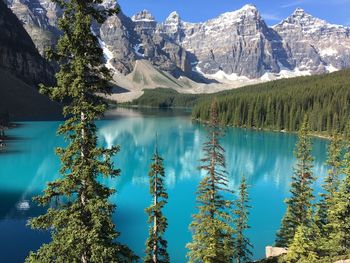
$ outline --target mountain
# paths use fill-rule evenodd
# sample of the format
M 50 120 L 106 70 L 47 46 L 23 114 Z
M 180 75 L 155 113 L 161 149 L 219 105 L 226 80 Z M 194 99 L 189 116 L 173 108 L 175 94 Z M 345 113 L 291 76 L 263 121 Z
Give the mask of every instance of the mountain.
M 55 3 L 50 2 L 52 1 L 40 0 L 7 0 L 7 5 L 24 25 L 24 27 L 31 37 L 36 46 L 41 54 L 43 54 L 46 48 L 55 44 L 57 41 L 59 35 L 59 31 L 57 28 L 57 23 L 58 17 L 60 17 L 62 13 Z
M 53 71 L 49 65 L 40 55 L 35 47 L 31 38 L 24 29 L 17 17 L 10 11 L 2 1 L 0 1 L 1 8 L 0 11 L 0 28 L 1 32 L 0 37 L 0 68 L 5 70 L 14 75 L 21 78 L 29 84 L 39 84 L 37 83 L 48 81 L 52 76 Z
M 330 24 L 323 20 L 314 17 L 307 13 L 302 9 L 298 8 L 292 15 L 272 28 L 283 38 L 283 46 L 290 51 L 292 60 L 291 59 L 291 64 L 294 69 L 296 68 L 302 71 L 310 71 L 310 73 L 322 73 L 335 71 L 341 69 L 350 67 L 350 28 L 338 25 Z
M 268 27 L 254 5 L 246 5 L 240 10 L 223 14 L 218 17 L 202 23 L 192 23 L 184 22 L 176 12 L 172 13 L 160 27 L 161 32 L 193 54 L 196 60 L 192 61 L 196 66 L 196 70 L 204 74 L 221 79 L 236 80 L 245 77 L 251 79 L 262 78 L 266 80 L 282 77 L 317 74 L 329 72 L 350 67 L 350 29 L 343 26 L 332 25 L 322 20 L 315 18 L 299 8 L 289 17 L 273 27 Z
M 129 18 L 123 12 L 111 17 L 101 26 L 95 25 L 92 29 L 98 37 L 105 56 L 107 66 L 115 72 L 115 77 L 124 78 L 133 73 L 138 60 L 146 60 L 150 63 L 147 68 L 153 67 L 152 72 L 159 70 L 177 79 L 184 78 L 191 80 L 192 91 L 204 90 L 206 92 L 219 89 L 227 89 L 229 84 L 232 88 L 249 84 L 282 78 L 326 73 L 350 67 L 350 29 L 343 26 L 333 25 L 312 16 L 301 9 L 297 9 L 292 15 L 273 27 L 267 25 L 254 5 L 247 4 L 239 10 L 225 13 L 217 17 L 201 23 L 192 23 L 183 21 L 177 12 L 172 12 L 163 23 L 158 23 L 149 11 L 144 10 Z M 57 18 L 61 15 L 61 11 L 54 5 L 45 0 L 7 0 L 8 5 L 23 23 L 39 50 L 52 44 L 59 34 L 57 28 Z M 104 0 L 102 7 L 112 7 L 118 4 L 113 0 Z M 210 84 L 205 89 L 202 84 Z M 127 82 L 126 78 L 118 82 Z
M 196 69 L 204 74 L 220 74 L 220 72 L 232 76 L 245 76 L 251 78 L 257 78 L 263 75 L 267 71 L 278 72 L 279 68 L 278 63 L 280 60 L 284 65 L 289 66 L 287 62 L 287 55 L 281 45 L 276 45 L 277 34 L 266 25 L 255 6 L 247 5 L 238 11 L 225 13 L 214 19 L 201 23 L 191 23 L 183 22 L 177 13 L 172 13 L 165 22 L 160 27 L 161 32 L 193 54 L 195 58 Z
M 115 16 L 111 17 L 99 28 L 95 29 L 96 33 L 100 38 L 102 45 L 105 49 L 106 58 L 114 69 L 125 74 L 131 73 L 135 65 L 135 61 L 141 59 L 147 59 L 157 68 L 168 72 L 174 76 L 178 77 L 185 72 L 191 72 L 191 66 L 189 62 L 188 54 L 184 48 L 174 42 L 168 41 L 157 32 L 157 23 L 152 15 L 147 11 L 143 11 L 130 18 L 125 16 L 122 12 Z
M 60 112 L 60 108 L 57 104 L 50 102 L 48 98 L 40 95 L 36 87 L 40 83 L 50 83 L 53 79 L 53 71 L 49 64 L 41 57 L 32 40 L 16 16 L 6 6 L 3 1 L 0 1 L 0 70 L 0 113 L 8 112 L 12 118 L 45 118 L 45 116 L 58 116 Z

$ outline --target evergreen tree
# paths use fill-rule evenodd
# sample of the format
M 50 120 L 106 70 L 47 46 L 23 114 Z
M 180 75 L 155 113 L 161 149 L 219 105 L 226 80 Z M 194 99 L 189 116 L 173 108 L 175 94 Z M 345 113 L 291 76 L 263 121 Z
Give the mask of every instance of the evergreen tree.
M 329 222 L 330 232 L 329 237 L 330 243 L 329 241 L 330 254 L 335 255 L 344 255 L 350 253 L 350 145 L 348 144 L 342 165 L 343 167 L 342 172 L 345 176 L 341 183 L 339 187 L 339 191 L 336 192 L 334 199 L 329 209 Z
M 51 99 L 65 102 L 64 115 L 68 118 L 58 129 L 59 135 L 64 135 L 69 144 L 66 148 L 58 148 L 56 151 L 62 161 L 61 178 L 49 183 L 43 195 L 36 197 L 36 201 L 43 206 L 50 206 L 45 214 L 29 220 L 31 227 L 35 229 L 42 229 L 51 231 L 51 241 L 41 246 L 37 252 L 32 252 L 25 261 L 30 262 L 129 262 L 135 257 L 130 250 L 116 241 L 119 235 L 111 219 L 115 208 L 108 200 L 115 191 L 98 182 L 98 178 L 102 176 L 112 178 L 119 175 L 120 171 L 114 168 L 111 157 L 119 151 L 119 146 L 106 149 L 97 146 L 97 129 L 94 121 L 105 113 L 106 106 L 102 99 L 94 94 L 108 93 L 110 89 L 108 82 L 110 75 L 108 69 L 104 66 L 102 49 L 99 47 L 98 40 L 91 30 L 92 23 L 102 23 L 110 15 L 114 14 L 118 10 L 112 9 L 108 10 L 100 7 L 102 0 L 73 0 L 69 1 L 59 0 L 53 0 L 65 11 L 59 22 L 59 27 L 62 33 L 55 50 L 48 52 L 49 59 L 54 60 L 59 64 L 61 70 L 56 74 L 57 84 L 53 87 L 42 87 L 42 91 L 50 95 Z
M 323 242 L 322 249 L 324 252 L 321 253 L 329 254 L 330 253 L 329 249 L 330 247 L 328 243 L 329 241 L 329 235 L 332 230 L 332 225 L 330 219 L 330 208 L 334 206 L 334 198 L 336 195 L 339 188 L 340 181 L 340 177 L 342 170 L 342 155 L 343 145 L 341 137 L 338 135 L 333 135 L 330 144 L 328 148 L 328 158 L 326 163 L 329 168 L 327 172 L 328 174 L 325 179 L 325 183 L 323 184 L 323 188 L 324 192 L 320 194 L 321 198 L 317 208 L 316 222 L 322 234 Z
M 224 148 L 219 144 L 219 139 L 222 134 L 218 121 L 217 110 L 217 102 L 214 100 L 211 107 L 211 117 L 208 126 L 208 141 L 203 145 L 204 157 L 201 161 L 202 163 L 201 170 L 206 172 L 205 176 L 200 183 L 197 191 L 198 213 L 193 216 L 193 222 L 189 225 L 193 233 L 192 242 L 187 245 L 189 262 L 220 263 L 225 263 L 232 262 L 234 255 L 234 230 L 231 225 L 233 219 L 230 213 L 232 206 L 232 202 L 224 198 L 223 193 L 232 194 L 227 187 L 228 181 L 225 169 L 225 165 Z
M 311 139 L 308 134 L 309 132 L 309 126 L 307 118 L 306 116 L 299 132 L 299 139 L 295 150 L 295 154 L 297 161 L 292 178 L 291 189 L 290 188 L 291 197 L 286 200 L 287 210 L 282 222 L 281 227 L 277 235 L 276 246 L 287 247 L 291 244 L 298 226 L 303 225 L 305 227 L 309 226 L 310 222 L 309 218 L 307 215 L 308 211 L 312 206 L 312 200 L 314 199 L 312 185 L 314 183 L 315 179 L 312 171 L 314 159 L 311 154 L 311 150 L 312 146 Z
M 235 244 L 235 258 L 237 263 L 241 263 L 250 262 L 251 260 L 252 253 L 250 249 L 253 247 L 249 239 L 245 235 L 245 231 L 250 228 L 248 224 L 249 212 L 250 207 L 249 204 L 249 196 L 247 188 L 248 188 L 245 177 L 243 177 L 239 189 L 239 197 L 237 201 L 236 199 L 234 214 L 237 216 L 234 220 L 236 229 Z
M 286 255 L 282 257 L 282 262 L 303 263 L 307 263 L 316 262 L 318 259 L 317 251 L 317 247 L 315 241 L 315 236 L 311 228 L 301 224 L 297 228 L 294 238 L 293 238 L 287 253 Z
M 163 215 L 162 210 L 167 202 L 168 196 L 164 184 L 165 173 L 163 164 L 163 160 L 159 154 L 156 145 L 155 155 L 154 153 L 153 161 L 149 175 L 150 185 L 150 193 L 153 197 L 153 204 L 145 210 L 149 216 L 148 224 L 152 224 L 151 225 L 149 233 L 149 237 L 146 243 L 146 256 L 144 262 L 151 263 L 165 263 L 170 262 L 168 253 L 167 252 L 167 241 L 163 238 L 164 234 L 167 227 L 167 218 Z

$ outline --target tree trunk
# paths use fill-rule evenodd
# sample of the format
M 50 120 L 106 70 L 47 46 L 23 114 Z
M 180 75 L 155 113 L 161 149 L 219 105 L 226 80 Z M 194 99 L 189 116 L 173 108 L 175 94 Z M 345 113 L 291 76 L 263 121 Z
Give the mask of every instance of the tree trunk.
M 81 138 L 82 142 L 81 149 L 81 156 L 84 161 L 85 155 L 85 147 L 84 142 L 86 134 L 84 127 L 82 127 L 81 132 Z M 83 178 L 81 183 L 82 185 L 82 190 L 80 194 L 80 197 L 81 203 L 84 207 L 86 203 L 85 190 L 85 181 Z M 84 112 L 81 112 L 81 124 L 84 124 L 86 117 Z
M 158 216 L 154 215 L 154 219 L 153 232 L 155 239 L 153 250 L 153 262 L 156 263 L 158 262 L 158 257 L 157 259 L 158 253 L 158 245 L 157 234 L 158 228 L 157 221 L 157 217 Z M 154 207 L 156 207 L 158 202 L 157 189 L 157 179 L 158 181 L 157 173 L 155 174 L 154 187 Z

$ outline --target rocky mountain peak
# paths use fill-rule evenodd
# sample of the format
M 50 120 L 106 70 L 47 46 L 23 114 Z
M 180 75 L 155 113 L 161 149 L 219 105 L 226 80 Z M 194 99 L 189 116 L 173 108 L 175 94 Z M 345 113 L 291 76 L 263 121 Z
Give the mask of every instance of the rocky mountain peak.
M 195 23 L 183 21 L 177 12 L 172 12 L 163 23 L 157 23 L 153 15 L 147 10 L 143 10 L 130 18 L 121 13 L 108 19 L 96 32 L 100 39 L 108 66 L 124 74 L 131 73 L 138 59 L 145 59 L 158 69 L 163 70 L 178 77 L 184 75 L 197 80 L 198 75 L 208 78 L 216 78 L 237 81 L 261 78 L 265 80 L 289 76 L 317 74 L 350 67 L 350 28 L 330 24 L 323 20 L 314 17 L 301 8 L 296 9 L 294 13 L 280 23 L 271 28 L 264 21 L 255 5 L 249 4 L 238 10 L 222 14 L 215 18 L 199 23 Z M 47 0 L 7 0 L 8 5 L 21 21 L 41 51 L 46 46 L 55 44 L 54 40 L 46 43 L 45 39 L 54 34 L 55 22 L 59 16 L 54 7 L 49 5 Z M 113 0 L 104 0 L 103 5 L 107 7 L 113 7 L 117 1 Z
M 316 18 L 308 13 L 303 9 L 301 8 L 297 8 L 293 13 L 293 14 L 283 21 L 280 23 L 286 25 L 286 24 L 295 25 L 301 27 L 307 27 L 311 26 L 314 27 L 318 27 L 327 26 L 328 24 L 326 21 Z
M 151 11 L 146 10 L 142 10 L 142 11 L 138 13 L 133 16 L 132 15 L 132 20 L 135 22 L 141 21 L 146 22 L 155 21 L 155 20 L 154 16 L 149 12 Z
M 245 5 L 240 9 L 236 11 L 230 12 L 233 15 L 238 15 L 242 16 L 243 15 L 254 18 L 260 18 L 260 13 L 256 6 L 252 4 L 249 4 Z
M 244 11 L 255 12 L 259 12 L 257 8 L 254 4 L 247 4 L 245 5 L 239 10 Z
M 175 11 L 171 13 L 170 14 L 165 21 L 165 24 L 179 24 L 181 22 L 181 18 L 177 11 Z
M 119 6 L 116 0 L 103 0 L 102 4 L 101 4 L 104 8 L 109 9 L 111 9 L 115 8 Z
M 301 8 L 297 8 L 293 13 L 293 16 L 297 17 L 301 17 L 307 14 L 305 10 Z
M 262 21 L 262 19 L 260 13 L 257 8 L 253 5 L 249 4 L 244 6 L 240 9 L 235 11 L 229 12 L 223 14 L 218 17 L 208 21 L 208 22 L 213 21 L 215 21 L 219 23 L 223 23 L 223 25 L 232 24 L 238 24 L 247 23 L 247 21 L 251 21 L 256 22 Z

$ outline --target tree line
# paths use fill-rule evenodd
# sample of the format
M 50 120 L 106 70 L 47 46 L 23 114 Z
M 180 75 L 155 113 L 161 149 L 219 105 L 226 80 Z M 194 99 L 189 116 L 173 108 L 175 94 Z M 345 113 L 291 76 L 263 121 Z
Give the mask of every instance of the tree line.
M 303 77 L 290 79 L 285 79 L 266 83 L 217 94 L 215 96 L 218 102 L 220 123 L 237 127 L 292 131 L 298 131 L 301 127 L 305 115 L 309 115 L 309 123 L 311 131 L 324 132 L 328 134 L 344 131 L 350 115 L 350 98 L 349 77 L 350 69 L 338 72 L 320 76 Z M 209 119 L 210 103 L 211 98 L 207 100 L 200 100 L 195 106 L 192 114 L 193 118 L 202 121 L 206 121 Z
M 350 102 L 349 69 L 333 73 L 317 76 L 300 77 L 289 79 L 283 79 L 254 85 L 241 88 L 235 90 L 225 91 L 213 94 L 181 94 L 176 91 L 169 89 L 160 88 L 152 90 L 145 90 L 142 96 L 126 105 L 147 106 L 161 108 L 187 107 L 192 108 L 192 114 L 193 118 L 204 122 L 209 120 L 211 102 L 213 98 L 217 98 L 219 120 L 221 124 L 239 127 L 262 129 L 293 131 L 298 131 L 306 114 L 309 116 L 309 123 L 311 131 L 329 134 L 337 131 L 340 132 L 344 131 L 350 115 L 350 109 L 348 106 Z
M 108 149 L 97 146 L 97 128 L 94 121 L 102 116 L 106 109 L 105 101 L 95 94 L 110 93 L 108 82 L 111 78 L 110 72 L 104 65 L 102 50 L 99 46 L 97 37 L 90 31 L 93 23 L 103 23 L 110 15 L 118 13 L 119 9 L 108 9 L 98 6 L 103 0 L 74 0 L 68 1 L 54 0 L 65 12 L 59 22 L 59 27 L 62 33 L 56 48 L 48 52 L 48 58 L 55 61 L 61 66 L 56 76 L 57 81 L 54 87 L 41 86 L 41 92 L 50 96 L 52 100 L 66 102 L 63 112 L 67 119 L 58 129 L 58 133 L 64 136 L 69 143 L 67 147 L 55 149 L 61 160 L 60 178 L 48 184 L 43 194 L 34 199 L 47 209 L 46 213 L 30 220 L 29 224 L 32 228 L 50 231 L 51 241 L 43 245 L 36 251 L 30 253 L 25 262 L 132 262 L 140 259 L 129 247 L 118 241 L 119 233 L 111 219 L 116 207 L 109 202 L 109 197 L 117 191 L 99 183 L 99 177 L 114 178 L 120 175 L 120 170 L 114 167 L 112 158 L 119 150 L 118 145 Z M 337 255 L 349 252 L 349 223 L 350 151 L 345 147 L 345 156 L 337 143 L 333 142 L 330 151 L 329 163 L 331 167 L 322 200 L 315 211 L 312 201 L 313 197 L 311 185 L 315 179 L 312 173 L 311 143 L 308 134 L 308 124 L 306 120 L 301 126 L 296 153 L 297 161 L 291 190 L 292 196 L 287 200 L 288 208 L 278 235 L 277 243 L 289 248 L 287 255 L 281 259 L 290 262 L 305 262 L 320 258 L 327 253 Z M 197 190 L 197 211 L 190 226 L 193 238 L 187 245 L 189 262 L 221 263 L 234 262 L 242 263 L 251 261 L 251 244 L 245 233 L 248 228 L 249 204 L 248 185 L 243 177 L 238 193 L 238 198 L 233 198 L 233 192 L 228 186 L 225 158 L 225 149 L 219 144 L 223 131 L 220 125 L 222 121 L 222 103 L 219 99 L 211 102 L 208 115 L 207 140 L 203 147 L 204 156 L 199 167 L 204 174 Z M 164 235 L 167 227 L 167 220 L 162 211 L 167 202 L 168 197 L 164 183 L 166 174 L 163 165 L 163 160 L 156 147 L 149 173 L 150 193 L 153 198 L 151 205 L 146 210 L 149 217 L 149 237 L 146 242 L 144 262 L 170 262 L 167 245 Z M 318 233 L 321 238 L 316 238 L 310 233 Z M 333 242 L 319 244 L 320 240 Z M 340 174 L 346 175 L 342 180 Z

